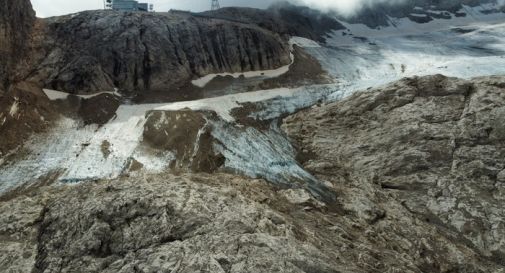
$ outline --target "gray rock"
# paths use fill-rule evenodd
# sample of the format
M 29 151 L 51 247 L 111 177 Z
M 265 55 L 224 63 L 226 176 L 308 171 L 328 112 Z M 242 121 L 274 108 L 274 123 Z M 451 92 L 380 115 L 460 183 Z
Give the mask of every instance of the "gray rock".
M 217 173 L 211 174 L 146 175 L 139 173 L 135 176 L 75 185 L 57 185 L 22 189 L 0 198 L 0 267 L 7 272 L 28 271 L 41 272 L 220 272 L 483 272 L 503 273 L 504 197 L 503 183 L 498 183 L 504 168 L 503 139 L 494 134 L 505 101 L 503 77 L 483 78 L 467 81 L 439 76 L 406 79 L 368 92 L 358 93 L 343 101 L 309 109 L 286 118 L 283 127 L 286 132 L 306 154 L 304 166 L 337 193 L 338 202 L 322 204 L 302 190 L 281 190 L 264 181 Z
M 7 91 L 10 84 L 14 79 L 15 75 L 15 70 L 17 63 L 24 57 L 28 50 L 31 33 L 35 19 L 35 14 L 31 6 L 30 0 L 4 0 L 0 3 L 2 7 L 0 10 L 0 89 Z
M 203 16 L 207 16 L 237 21 L 254 24 L 280 34 L 292 36 L 298 36 L 322 42 L 324 42 L 326 36 L 332 31 L 346 28 L 331 14 L 327 14 L 318 10 L 303 6 L 297 6 L 290 3 L 281 1 L 273 4 L 268 9 L 264 10 L 249 8 L 226 7 L 218 10 L 204 12 L 199 15 Z
M 57 17 L 46 19 L 45 39 L 40 46 L 46 53 L 39 63 L 34 74 L 30 76 L 31 80 L 41 82 L 45 87 L 72 92 L 91 92 L 101 90 L 112 90 L 116 87 L 122 90 L 137 93 L 147 90 L 166 92 L 184 92 L 190 80 L 207 74 L 221 72 L 237 72 L 278 68 L 290 62 L 289 47 L 286 41 L 277 34 L 255 25 L 197 16 L 184 12 L 155 13 L 102 11 L 86 11 L 76 15 Z
M 455 238 L 477 252 L 481 258 L 497 265 L 504 265 L 505 245 L 502 239 L 505 235 L 504 184 L 497 182 L 502 180 L 505 163 L 505 150 L 503 128 L 503 110 L 505 99 L 504 77 L 480 78 L 468 81 L 438 75 L 405 79 L 387 86 L 358 93 L 343 101 L 303 111 L 286 119 L 283 128 L 300 150 L 308 151 L 313 156 L 304 163 L 306 168 L 320 178 L 333 182 L 340 193 L 342 203 L 346 209 L 372 222 L 383 217 L 390 218 L 390 201 L 405 208 L 407 213 L 399 218 L 416 219 L 445 234 L 446 238 Z

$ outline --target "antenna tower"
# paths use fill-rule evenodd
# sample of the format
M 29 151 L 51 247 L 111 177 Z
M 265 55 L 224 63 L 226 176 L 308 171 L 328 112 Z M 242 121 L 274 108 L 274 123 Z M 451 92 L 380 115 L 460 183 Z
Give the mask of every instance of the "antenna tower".
M 220 9 L 220 5 L 218 0 L 212 0 L 211 3 L 211 10 L 215 10 Z

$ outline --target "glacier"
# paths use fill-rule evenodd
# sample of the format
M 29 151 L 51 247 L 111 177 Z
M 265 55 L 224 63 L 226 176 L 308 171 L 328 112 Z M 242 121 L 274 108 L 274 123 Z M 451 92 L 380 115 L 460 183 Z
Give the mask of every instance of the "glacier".
M 305 187 L 315 195 L 325 198 L 333 198 L 324 194 L 324 181 L 318 181 L 296 162 L 296 151 L 278 126 L 279 121 L 284 116 L 300 109 L 341 99 L 357 91 L 385 84 L 408 76 L 435 74 L 467 78 L 505 73 L 505 13 L 483 15 L 474 9 L 467 12 L 473 16 L 446 20 L 440 19 L 424 24 L 417 24 L 405 19 L 391 19 L 392 26 L 375 29 L 371 29 L 363 25 L 342 23 L 346 26 L 345 30 L 334 31 L 323 44 L 303 38 L 295 38 L 291 41 L 316 58 L 335 80 L 333 84 L 307 86 L 296 88 L 281 88 L 233 94 L 191 101 L 151 104 L 124 104 L 119 107 L 114 118 L 102 126 L 94 125 L 84 125 L 81 121 L 64 118 L 49 132 L 33 136 L 22 149 L 0 160 L 0 193 L 24 185 L 29 185 L 54 174 L 62 184 L 93 180 L 114 178 L 127 173 L 127 167 L 133 158 L 143 164 L 145 172 L 165 172 L 175 157 L 171 152 L 153 154 L 140 145 L 148 111 L 176 111 L 184 109 L 217 113 L 217 119 L 207 119 L 215 140 L 214 149 L 225 157 L 224 170 L 256 178 L 263 178 L 282 187 Z M 246 103 L 252 103 L 257 106 L 248 116 L 263 121 L 268 121 L 269 129 L 263 130 L 238 124 L 231 113 L 233 109 L 242 107 Z M 66 93 L 52 90 L 45 90 L 49 97 L 55 100 L 67 99 Z M 217 75 L 209 75 L 198 80 L 194 84 L 203 85 Z M 104 155 L 102 147 L 105 142 L 109 144 L 109 154 Z M 284 73 L 285 67 L 273 74 Z M 107 92 L 117 95 L 117 91 Z

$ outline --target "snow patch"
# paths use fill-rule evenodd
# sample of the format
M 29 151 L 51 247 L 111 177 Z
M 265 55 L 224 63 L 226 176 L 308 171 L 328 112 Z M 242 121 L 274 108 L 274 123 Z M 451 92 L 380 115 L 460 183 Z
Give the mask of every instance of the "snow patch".
M 7 117 L 4 117 L 2 112 L 1 114 L 0 112 L 0 120 L 3 120 L 0 122 L 0 126 L 3 126 L 5 124 Z
M 12 104 L 10 108 L 9 113 L 12 116 L 10 117 L 14 117 L 17 113 L 19 109 L 19 102 L 15 97 L 15 100 L 13 104 Z
M 295 37 L 297 36 L 290 38 L 290 43 L 304 48 L 309 48 L 313 47 L 317 48 L 321 47 L 321 45 L 315 41 L 313 40 L 302 37 Z
M 142 164 L 142 170 L 152 173 L 160 173 L 166 170 L 170 166 L 171 162 L 175 160 L 176 158 L 173 152 L 168 151 L 164 151 L 155 155 L 150 151 L 145 151 L 141 148 L 137 148 L 131 158 L 136 160 Z
M 62 118 L 50 132 L 35 136 L 26 143 L 25 147 L 29 152 L 27 156 L 12 164 L 1 166 L 0 173 L 0 193 L 27 183 L 31 183 L 50 172 L 57 171 L 61 172 L 60 181 L 71 183 L 99 179 L 112 179 L 126 172 L 133 159 L 143 164 L 143 171 L 150 172 L 163 172 L 175 158 L 173 153 L 150 149 L 141 143 L 148 112 L 154 110 L 171 110 L 175 111 L 187 108 L 194 110 L 208 110 L 217 112 L 223 118 L 220 136 L 223 141 L 235 138 L 233 134 L 239 134 L 243 130 L 232 126 L 224 126 L 235 120 L 230 114 L 231 109 L 239 107 L 240 103 L 265 101 L 275 99 L 273 104 L 268 107 L 272 110 L 261 114 L 265 116 L 274 115 L 290 109 L 296 109 L 296 105 L 303 107 L 315 102 L 322 95 L 318 92 L 329 94 L 329 89 L 303 87 L 295 89 L 282 88 L 235 94 L 217 98 L 211 98 L 193 101 L 160 104 L 122 105 L 118 108 L 114 119 L 100 127 L 96 125 L 83 126 L 79 121 L 66 118 Z M 294 165 L 286 169 L 281 165 L 271 170 L 262 160 L 251 162 L 251 164 L 261 166 L 253 168 L 249 171 L 257 176 L 272 178 L 282 174 L 283 181 L 287 182 L 292 172 L 299 177 L 306 175 L 301 168 Z M 266 150 L 275 154 L 271 147 L 267 138 L 256 144 L 257 150 L 248 149 L 246 154 L 262 153 Z M 109 143 L 109 155 L 104 158 L 102 146 L 105 141 Z M 248 167 L 247 164 L 237 162 L 230 165 L 230 168 Z M 240 151 L 241 147 L 237 141 L 237 145 L 227 147 L 228 151 Z M 255 132 L 251 131 L 253 135 L 240 140 L 253 141 Z M 277 137 L 277 142 L 283 142 L 285 147 L 288 142 Z M 289 102 L 286 109 L 283 105 L 283 101 Z M 203 129 L 198 133 L 199 137 L 204 133 Z M 272 165 L 277 161 L 272 157 Z M 195 149 L 199 148 L 195 142 Z M 236 171 L 245 171 L 243 168 Z M 289 158 L 293 157 L 292 152 Z M 242 159 L 247 158 L 247 154 Z
M 198 87 L 203 88 L 211 81 L 215 78 L 219 76 L 223 77 L 230 76 L 234 78 L 244 77 L 247 78 L 259 77 L 274 78 L 282 75 L 288 72 L 290 67 L 294 61 L 294 54 L 290 53 L 291 60 L 290 64 L 281 67 L 277 69 L 270 70 L 250 71 L 246 72 L 228 73 L 224 73 L 210 74 L 202 77 L 198 79 L 192 81 L 192 84 Z
M 304 90 L 304 88 L 297 88 L 293 89 L 285 88 L 278 88 L 276 89 L 255 91 L 228 95 L 219 97 L 209 98 L 199 100 L 178 102 L 166 104 L 152 104 L 153 110 L 161 110 L 165 111 L 169 110 L 174 111 L 186 108 L 193 110 L 201 110 L 214 111 L 223 119 L 229 122 L 233 122 L 234 118 L 231 116 L 230 111 L 235 108 L 240 107 L 240 103 L 263 101 L 277 97 L 288 97 L 293 96 L 297 93 Z
M 464 26 L 466 27 L 491 25 L 503 23 L 505 19 L 505 13 L 493 13 L 487 14 L 479 12 L 486 9 L 478 8 L 479 7 L 473 8 L 467 6 L 463 6 L 463 11 L 467 13 L 468 15 L 464 17 L 453 17 L 450 19 L 435 18 L 431 21 L 426 23 L 417 23 L 407 18 L 398 18 L 388 17 L 388 19 L 390 26 L 385 27 L 371 28 L 363 24 L 352 24 L 342 21 L 339 22 L 347 29 L 335 31 L 333 36 L 340 36 L 341 44 L 348 44 L 353 42 L 352 37 L 383 38 L 388 37 L 394 37 L 412 35 L 419 35 L 444 30 L 451 28 Z
M 337 100 L 355 91 L 387 83 L 406 76 L 440 73 L 452 76 L 467 77 L 505 73 L 505 55 L 499 50 L 505 50 L 505 25 L 502 21 L 498 24 L 488 22 L 473 22 L 465 27 L 477 30 L 467 33 L 459 33 L 450 29 L 459 21 L 438 20 L 425 24 L 416 24 L 407 19 L 396 21 L 397 27 L 384 28 L 380 30 L 366 28 L 360 25 L 347 25 L 350 31 L 336 32 L 327 41 L 327 47 L 318 45 L 313 41 L 294 38 L 291 43 L 301 45 L 321 62 L 324 68 L 339 79 L 339 83 L 322 86 L 307 86 L 294 89 L 282 88 L 235 94 L 198 100 L 162 104 L 122 105 L 117 109 L 117 117 L 101 127 L 93 125 L 84 127 L 78 122 L 64 118 L 51 133 L 35 137 L 26 147 L 31 151 L 27 157 L 18 162 L 0 168 L 0 192 L 24 183 L 32 182 L 51 171 L 62 170 L 61 181 L 74 182 L 93 179 L 113 178 L 123 173 L 133 159 L 143 164 L 146 171 L 157 172 L 164 171 L 175 158 L 173 153 L 146 149 L 141 143 L 147 113 L 152 110 L 173 111 L 184 109 L 215 111 L 223 120 L 211 121 L 212 135 L 217 141 L 214 147 L 226 157 L 225 168 L 252 177 L 262 177 L 286 186 L 299 181 L 306 182 L 313 186 L 311 190 L 318 190 L 318 181 L 296 163 L 294 149 L 275 123 L 269 130 L 262 131 L 233 124 L 235 120 L 229 111 L 246 102 L 260 103 L 259 111 L 251 114 L 253 118 L 270 119 L 314 104 L 321 100 L 326 101 Z M 68 93 L 45 89 L 46 94 L 54 99 L 68 98 Z M 110 142 L 110 154 L 105 159 L 100 146 L 105 141 Z M 199 149 L 198 142 L 194 146 L 195 150 Z M 354 39 L 358 35 L 364 39 Z M 159 122 L 165 122 L 163 117 Z
M 428 17 L 428 16 L 427 14 L 423 14 L 411 13 L 410 16 L 424 18 Z
M 76 95 L 60 91 L 53 90 L 49 89 L 43 89 L 43 90 L 47 97 L 51 100 L 64 100 L 68 98 L 70 96 L 76 96 L 80 98 L 87 99 L 103 94 L 110 94 L 116 96 L 121 97 L 121 95 L 118 91 L 117 89 L 114 91 L 106 91 L 88 95 Z
M 223 77 L 228 76 L 235 78 L 243 77 L 247 78 L 262 77 L 269 78 L 273 78 L 278 77 L 288 72 L 291 66 L 294 62 L 294 56 L 291 52 L 290 55 L 291 62 L 287 65 L 276 69 L 270 70 L 264 70 L 243 72 L 231 73 L 226 72 L 224 73 L 209 74 L 197 79 L 192 81 L 192 84 L 198 87 L 203 88 L 211 81 L 215 78 L 219 76 Z M 292 46 L 296 44 L 302 47 L 319 47 L 318 43 L 312 40 L 301 37 L 292 37 L 289 42 L 292 51 Z

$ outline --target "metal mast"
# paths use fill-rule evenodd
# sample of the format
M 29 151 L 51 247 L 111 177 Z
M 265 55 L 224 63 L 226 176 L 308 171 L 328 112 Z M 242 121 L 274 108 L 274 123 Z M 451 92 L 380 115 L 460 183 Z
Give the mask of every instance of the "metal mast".
M 211 3 L 211 10 L 215 10 L 220 9 L 220 5 L 218 0 L 212 0 Z

